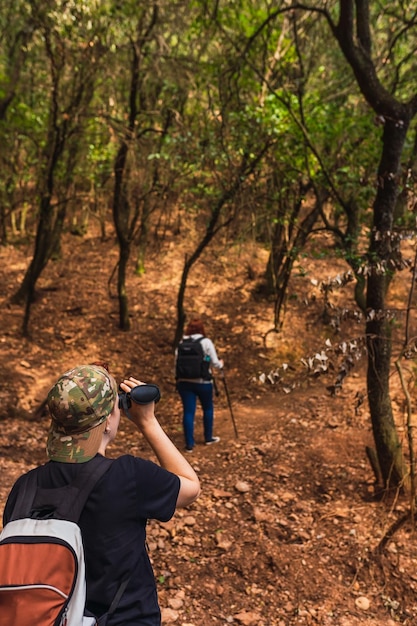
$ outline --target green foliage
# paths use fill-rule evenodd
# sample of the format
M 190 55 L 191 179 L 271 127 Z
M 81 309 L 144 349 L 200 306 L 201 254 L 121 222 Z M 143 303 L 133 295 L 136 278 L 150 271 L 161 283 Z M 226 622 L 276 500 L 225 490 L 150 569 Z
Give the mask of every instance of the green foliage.
M 331 189 L 334 205 L 331 223 L 343 228 L 346 220 L 339 201 L 354 196 L 360 211 L 359 223 L 368 226 L 367 211 L 373 200 L 381 131 L 372 116 L 338 47 L 332 44 L 328 25 L 316 13 L 288 12 L 286 4 L 244 0 L 228 0 L 213 6 L 195 1 L 188 3 L 162 1 L 154 13 L 154 7 L 131 0 L 121 3 L 110 0 L 54 0 L 44 4 L 19 2 L 14 11 L 1 4 L 0 19 L 4 42 L 0 58 L 0 100 L 7 95 L 21 30 L 29 33 L 21 50 L 26 51 L 6 119 L 0 122 L 0 134 L 3 146 L 1 193 L 8 203 L 18 202 L 18 190 L 40 182 L 50 141 L 52 100 L 48 97 L 55 83 L 58 131 L 68 133 L 66 152 L 55 170 L 61 196 L 70 182 L 81 194 L 91 187 L 110 186 L 119 141 L 129 136 L 128 168 L 129 193 L 138 198 L 148 193 L 157 179 L 159 193 L 168 188 L 180 198 L 181 206 L 192 214 L 206 213 L 235 176 L 243 159 L 251 159 L 268 143 L 271 147 L 246 189 L 247 202 L 241 205 L 243 229 L 245 213 L 256 216 L 261 231 L 267 225 L 289 225 L 292 207 L 305 180 L 311 180 L 317 187 Z M 412 37 L 412 9 L 405 6 L 390 8 L 370 7 L 374 15 L 372 34 L 378 42 L 374 53 L 387 86 L 409 97 L 415 60 Z M 127 112 L 131 63 L 134 49 L 139 56 L 140 70 L 134 134 L 129 135 Z M 76 100 L 81 85 L 86 85 L 85 101 Z M 331 1 L 329 9 L 336 20 L 339 4 Z M 391 68 L 394 63 L 399 68 L 393 85 Z M 405 154 L 411 155 L 414 145 L 410 138 Z M 50 43 L 49 54 L 45 46 L 46 36 Z

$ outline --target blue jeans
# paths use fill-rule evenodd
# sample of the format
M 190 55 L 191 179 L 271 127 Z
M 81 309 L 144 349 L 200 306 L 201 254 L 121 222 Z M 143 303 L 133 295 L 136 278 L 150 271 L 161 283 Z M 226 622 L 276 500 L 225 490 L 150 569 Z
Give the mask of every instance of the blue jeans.
M 198 398 L 203 411 L 203 417 L 204 437 L 205 441 L 210 441 L 213 436 L 213 421 L 214 417 L 213 396 L 213 383 L 203 383 L 184 381 L 178 381 L 176 387 L 181 398 L 183 406 L 183 425 L 186 448 L 193 448 L 195 443 L 194 438 L 194 420 Z

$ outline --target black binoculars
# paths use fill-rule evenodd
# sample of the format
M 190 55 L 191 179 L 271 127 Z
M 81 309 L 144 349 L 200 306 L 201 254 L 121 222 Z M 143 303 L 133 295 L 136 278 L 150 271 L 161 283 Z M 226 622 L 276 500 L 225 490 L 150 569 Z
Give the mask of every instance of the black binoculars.
M 158 386 L 154 384 L 144 384 L 134 387 L 130 392 L 126 392 L 119 388 L 118 398 L 119 396 L 119 408 L 127 412 L 131 405 L 133 400 L 136 404 L 145 405 L 153 402 L 157 403 L 161 397 L 160 391 Z

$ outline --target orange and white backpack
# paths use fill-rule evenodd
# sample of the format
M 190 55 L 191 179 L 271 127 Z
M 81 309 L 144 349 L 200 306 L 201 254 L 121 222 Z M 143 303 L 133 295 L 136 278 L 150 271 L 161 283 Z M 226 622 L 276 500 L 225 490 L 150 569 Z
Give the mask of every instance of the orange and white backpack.
M 100 477 L 108 468 L 112 461 L 103 457 L 96 457 L 83 468 L 74 482 L 64 487 L 55 489 L 43 489 L 38 487 L 36 470 L 31 471 L 23 477 L 17 500 L 11 518 L 0 533 L 0 623 L 5 626 L 100 626 L 105 623 L 109 613 L 99 619 L 86 611 L 86 590 L 84 552 L 80 528 L 77 523 L 89 494 Z M 117 594 L 119 600 L 126 586 L 127 580 Z M 116 609 L 113 602 L 110 612 Z

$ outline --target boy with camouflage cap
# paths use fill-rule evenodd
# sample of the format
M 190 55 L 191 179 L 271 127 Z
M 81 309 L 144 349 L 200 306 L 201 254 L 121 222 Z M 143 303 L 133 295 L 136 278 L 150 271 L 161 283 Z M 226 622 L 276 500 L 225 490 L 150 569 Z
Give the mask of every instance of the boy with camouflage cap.
M 80 463 L 87 462 L 97 453 L 100 446 L 103 432 L 106 426 L 105 420 L 112 412 L 118 397 L 117 388 L 115 380 L 103 367 L 95 365 L 85 365 L 76 367 L 62 375 L 48 393 L 47 404 L 51 417 L 51 426 L 47 443 L 47 452 L 50 460 L 71 463 Z
M 127 454 L 113 460 L 105 474 L 98 481 L 90 495 L 79 521 L 83 539 L 86 562 L 87 594 L 87 607 L 93 614 L 100 615 L 107 612 L 121 581 L 129 581 L 116 610 L 110 617 L 107 626 L 160 626 L 161 620 L 154 576 L 146 548 L 146 524 L 148 519 L 169 520 L 177 508 L 187 506 L 198 497 L 200 490 L 199 480 L 193 469 L 167 436 L 156 419 L 154 402 L 144 405 L 132 403 L 128 415 L 150 445 L 160 464 Z M 39 486 L 46 489 L 61 487 L 72 482 L 80 469 L 80 464 L 86 464 L 98 454 L 105 456 L 106 448 L 116 436 L 121 414 L 119 406 L 117 384 L 105 367 L 95 364 L 77 366 L 62 375 L 48 393 L 47 404 L 52 419 L 47 442 L 47 451 L 50 461 L 36 469 Z M 14 507 L 19 487 L 19 479 L 10 493 L 4 512 L 3 521 L 5 526 Z M 127 393 L 142 382 L 132 377 L 122 382 L 121 389 Z

